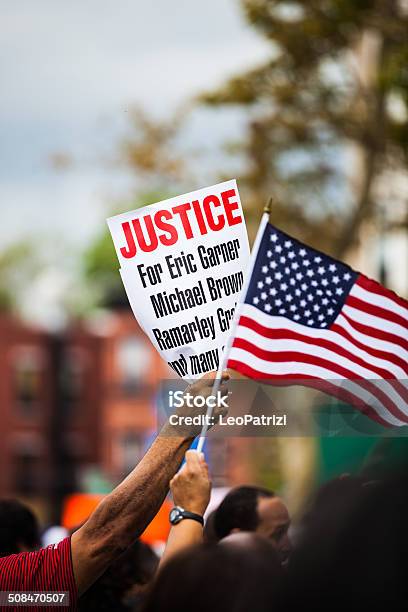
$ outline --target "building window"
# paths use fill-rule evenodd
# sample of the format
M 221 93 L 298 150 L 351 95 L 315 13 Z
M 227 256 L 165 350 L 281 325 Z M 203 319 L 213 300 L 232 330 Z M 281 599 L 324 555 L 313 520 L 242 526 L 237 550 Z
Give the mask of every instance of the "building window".
M 39 458 L 35 455 L 28 452 L 22 452 L 14 456 L 15 484 L 16 492 L 23 495 L 31 495 L 39 492 L 41 488 L 41 467 Z
M 26 429 L 25 431 L 15 431 L 11 433 L 10 440 L 10 447 L 12 450 L 12 457 L 13 485 L 17 493 L 24 495 L 36 494 L 44 490 L 47 486 L 49 474 L 47 470 L 49 467 L 45 460 L 45 454 L 47 445 L 43 433 L 37 430 Z
M 72 414 L 75 410 L 80 401 L 84 391 L 85 357 L 84 350 L 73 348 L 65 351 L 62 361 L 60 373 L 61 404 L 64 414 Z
M 21 413 L 27 416 L 32 416 L 38 413 L 41 397 L 42 377 L 43 365 L 40 350 L 26 348 L 28 349 L 19 349 L 15 356 L 14 365 L 14 375 L 15 399 Z
M 119 477 L 123 477 L 133 470 L 136 464 L 139 462 L 143 455 L 144 447 L 144 438 L 141 433 L 132 431 L 130 432 L 125 432 L 119 435 L 116 444 L 115 461 L 118 471 Z
M 121 390 L 126 396 L 133 396 L 138 394 L 146 384 L 146 376 L 151 366 L 152 358 L 151 349 L 142 339 L 137 336 L 129 336 L 119 341 L 117 351 L 117 362 L 119 373 L 119 382 Z

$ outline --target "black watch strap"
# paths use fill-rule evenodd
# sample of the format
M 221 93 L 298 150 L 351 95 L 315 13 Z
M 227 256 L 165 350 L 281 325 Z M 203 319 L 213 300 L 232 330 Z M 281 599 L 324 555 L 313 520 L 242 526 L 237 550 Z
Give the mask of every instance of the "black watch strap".
M 169 517 L 171 524 L 176 525 L 184 519 L 189 519 L 194 520 L 198 522 L 203 526 L 204 524 L 204 520 L 202 516 L 196 513 L 191 512 L 179 506 L 175 506 L 170 512 Z
M 183 510 L 182 514 L 183 518 L 185 518 L 194 520 L 198 521 L 201 525 L 204 525 L 204 520 L 202 516 L 196 513 L 191 512 L 186 510 Z

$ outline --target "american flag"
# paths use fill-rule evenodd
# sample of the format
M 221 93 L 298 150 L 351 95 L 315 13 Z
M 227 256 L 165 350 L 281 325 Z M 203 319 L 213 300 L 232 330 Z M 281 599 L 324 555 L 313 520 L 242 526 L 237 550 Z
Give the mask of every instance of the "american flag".
M 345 264 L 307 246 L 267 223 L 262 236 L 243 303 L 239 308 L 239 316 L 228 357 L 227 366 L 251 378 L 274 384 L 300 384 L 318 388 L 347 402 L 385 426 L 399 426 L 408 424 L 408 303 L 378 283 L 355 271 Z

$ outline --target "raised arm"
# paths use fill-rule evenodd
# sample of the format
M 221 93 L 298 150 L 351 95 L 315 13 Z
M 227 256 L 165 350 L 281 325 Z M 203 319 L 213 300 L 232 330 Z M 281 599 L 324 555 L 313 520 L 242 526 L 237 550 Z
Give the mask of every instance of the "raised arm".
M 186 454 L 186 465 L 173 478 L 170 483 L 170 487 L 175 507 L 180 507 L 189 512 L 203 516 L 210 500 L 211 486 L 207 465 L 203 454 L 190 449 Z M 181 521 L 171 527 L 165 550 L 160 562 L 160 567 L 172 557 L 183 549 L 203 541 L 203 526 L 196 520 L 184 518 Z
M 140 462 L 126 479 L 109 495 L 101 502 L 83 526 L 73 534 L 71 541 L 72 558 L 75 577 L 78 589 L 80 595 L 104 572 L 111 562 L 119 556 L 144 530 L 158 511 L 167 493 L 170 481 L 178 469 L 185 453 L 197 432 L 190 430 L 182 436 L 169 435 L 170 430 L 165 428 Z M 214 375 L 207 375 L 188 388 L 191 394 L 207 396 L 211 393 Z

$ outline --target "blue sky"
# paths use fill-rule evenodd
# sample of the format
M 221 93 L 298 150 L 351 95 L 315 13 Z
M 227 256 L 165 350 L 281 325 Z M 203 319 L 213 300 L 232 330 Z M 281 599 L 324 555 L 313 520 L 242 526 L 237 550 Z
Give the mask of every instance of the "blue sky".
M 131 104 L 139 104 L 157 116 L 165 116 L 184 100 L 220 83 L 229 75 L 256 64 L 268 55 L 268 45 L 245 22 L 238 0 L 207 0 L 203 2 L 157 0 L 153 2 L 90 0 L 63 2 L 59 0 L 1 0 L 0 68 L 2 89 L 0 100 L 0 203 L 2 214 L 0 237 L 3 244 L 28 235 L 55 234 L 81 244 L 101 228 L 111 202 L 127 192 L 128 183 L 125 175 L 98 162 L 113 154 L 126 120 L 126 112 Z M 220 142 L 238 127 L 233 112 L 219 119 L 206 112 L 194 124 L 190 136 L 194 147 L 213 139 Z M 71 155 L 79 162 L 67 172 L 56 172 L 49 160 L 51 154 L 63 151 Z

